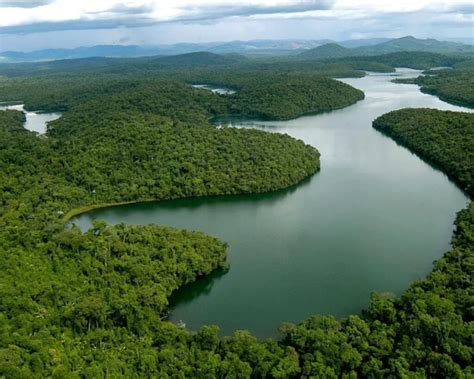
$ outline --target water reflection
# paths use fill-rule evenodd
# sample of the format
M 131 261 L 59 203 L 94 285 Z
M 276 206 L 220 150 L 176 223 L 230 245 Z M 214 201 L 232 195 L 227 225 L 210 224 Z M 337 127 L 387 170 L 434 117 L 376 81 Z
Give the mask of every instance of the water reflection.
M 113 223 L 123 222 L 138 224 L 157 223 L 207 232 L 228 242 L 230 271 L 218 277 L 204 278 L 177 291 L 173 299 L 170 320 L 183 320 L 190 329 L 196 329 L 205 324 L 218 324 L 225 335 L 236 329 L 248 329 L 260 337 L 276 336 L 278 324 L 284 321 L 297 322 L 315 313 L 339 316 L 360 312 L 367 304 L 371 290 L 400 293 L 411 282 L 426 275 L 432 269 L 432 261 L 440 257 L 448 248 L 455 214 L 469 199 L 444 176 L 411 153 L 372 128 L 372 121 L 383 113 L 406 107 L 426 107 L 455 110 L 467 110 L 443 102 L 435 97 L 421 93 L 417 86 L 391 83 L 392 75 L 370 75 L 364 78 L 342 80 L 366 92 L 366 99 L 344 109 L 283 122 L 257 121 L 232 121 L 227 124 L 239 127 L 249 127 L 288 134 L 316 147 L 321 153 L 321 171 L 303 184 L 290 189 L 268 194 L 191 199 L 116 207 L 87 213 L 74 220 L 83 228 L 88 228 L 92 219 L 101 218 Z M 404 77 L 418 74 L 409 70 L 397 70 Z
M 174 304 L 186 304 L 192 302 L 196 297 L 201 296 L 208 296 L 211 292 L 212 288 L 221 280 L 223 276 L 229 272 L 231 268 L 225 270 L 221 269 L 216 270 L 210 274 L 199 278 L 196 284 L 190 284 L 182 287 L 180 291 L 176 291 L 170 298 L 170 305 L 172 309 Z

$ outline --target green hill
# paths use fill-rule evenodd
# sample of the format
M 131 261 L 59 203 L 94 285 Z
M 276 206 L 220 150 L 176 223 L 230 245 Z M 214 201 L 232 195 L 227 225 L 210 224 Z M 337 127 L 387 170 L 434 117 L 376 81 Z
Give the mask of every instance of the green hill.
M 418 39 L 412 36 L 408 36 L 391 40 L 377 45 L 360 47 L 355 49 L 357 54 L 375 54 L 396 52 L 405 51 L 419 51 L 437 53 L 470 53 L 474 52 L 474 48 L 469 45 L 453 42 L 440 41 L 433 39 Z
M 385 114 L 374 121 L 373 127 L 409 149 L 437 166 L 459 185 L 465 192 L 474 198 L 474 113 L 443 111 L 432 109 L 402 109 Z
M 453 42 L 440 41 L 433 39 L 418 39 L 411 36 L 407 36 L 373 45 L 350 48 L 346 48 L 334 43 L 326 44 L 304 52 L 297 56 L 302 59 L 321 59 L 336 58 L 356 56 L 367 56 L 405 52 L 419 52 L 449 54 L 461 54 L 465 55 L 474 53 L 474 47 L 471 45 Z
M 149 63 L 151 63 L 163 66 L 202 66 L 229 65 L 246 59 L 244 57 L 237 54 L 229 55 L 221 55 L 209 52 L 194 52 L 190 53 L 171 56 L 161 56 L 150 60 Z
M 317 59 L 334 58 L 338 58 L 347 56 L 352 55 L 352 49 L 346 48 L 335 43 L 327 43 L 329 44 L 322 45 L 299 54 L 299 57 L 306 59 Z

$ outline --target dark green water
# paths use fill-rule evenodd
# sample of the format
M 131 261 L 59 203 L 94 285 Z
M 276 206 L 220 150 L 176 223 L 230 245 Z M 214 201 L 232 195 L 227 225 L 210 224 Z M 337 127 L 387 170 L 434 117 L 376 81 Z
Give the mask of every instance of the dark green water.
M 329 113 L 282 122 L 244 123 L 243 127 L 257 127 L 270 131 L 289 134 L 318 148 L 322 155 L 321 172 L 296 187 L 275 193 L 259 195 L 193 199 L 123 206 L 93 211 L 73 220 L 83 228 L 87 228 L 93 219 L 103 219 L 113 223 L 124 222 L 134 224 L 154 223 L 204 231 L 228 242 L 230 271 L 209 276 L 178 291 L 173 298 L 171 320 L 182 320 L 192 330 L 204 324 L 218 324 L 226 335 L 237 329 L 248 329 L 260 337 L 276 336 L 278 324 L 284 321 L 297 322 L 315 313 L 342 316 L 361 311 L 367 304 L 371 290 L 399 293 L 413 281 L 426 275 L 432 269 L 432 261 L 438 258 L 448 249 L 455 213 L 466 205 L 467 199 L 444 175 L 372 128 L 372 120 L 383 113 L 405 107 L 429 107 L 442 109 L 463 110 L 420 92 L 417 86 L 390 83 L 390 75 L 371 75 L 364 78 L 343 80 L 365 92 L 366 99 L 350 107 Z M 417 74 L 410 70 L 399 70 L 404 77 Z

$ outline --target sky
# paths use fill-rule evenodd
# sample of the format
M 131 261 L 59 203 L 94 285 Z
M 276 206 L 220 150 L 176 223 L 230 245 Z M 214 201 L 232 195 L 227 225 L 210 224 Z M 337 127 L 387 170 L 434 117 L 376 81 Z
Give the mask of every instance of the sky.
M 474 2 L 470 0 L 389 0 L 248 0 L 234 1 L 210 0 L 0 0 L 0 50 L 29 51 L 48 48 L 69 48 L 102 44 L 122 44 L 157 45 L 187 42 L 193 43 L 219 41 L 262 39 L 326 39 L 341 40 L 383 37 L 395 38 L 410 35 L 420 38 L 455 39 L 474 39 Z

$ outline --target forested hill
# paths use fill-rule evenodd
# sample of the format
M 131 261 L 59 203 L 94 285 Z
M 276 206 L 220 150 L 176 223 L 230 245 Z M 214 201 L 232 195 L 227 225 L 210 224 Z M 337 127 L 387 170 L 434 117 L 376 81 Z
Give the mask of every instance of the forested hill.
M 404 51 L 407 52 L 425 52 L 449 54 L 449 53 L 453 54 L 472 54 L 474 51 L 474 47 L 469 44 L 465 44 L 457 42 L 441 41 L 432 38 L 426 39 L 419 39 L 412 36 L 407 36 L 398 38 L 382 42 L 382 43 L 370 46 L 362 46 L 357 48 L 359 54 L 366 54 L 375 52 L 379 54 L 382 53 L 388 53 Z
M 364 75 L 363 71 L 371 71 L 390 72 L 395 67 L 407 67 L 419 69 L 427 69 L 435 67 L 446 66 L 452 67 L 456 64 L 472 59 L 472 55 L 443 54 L 425 51 L 406 51 L 380 52 L 375 54 L 347 55 L 343 53 L 349 49 L 333 44 L 327 44 L 297 56 L 257 58 L 247 57 L 237 54 L 218 54 L 207 52 L 199 52 L 169 56 L 151 56 L 136 58 L 115 58 L 97 57 L 30 63 L 0 64 L 0 75 L 9 77 L 40 76 L 55 76 L 76 74 L 103 75 L 121 75 L 128 74 L 154 75 L 160 74 L 166 77 L 187 70 L 194 71 L 207 68 L 214 71 L 225 70 L 230 68 L 234 71 L 252 71 L 264 74 L 270 72 L 300 73 L 304 72 L 329 77 L 355 77 Z
M 294 118 L 309 112 L 320 112 L 347 106 L 365 98 L 363 92 L 341 82 L 314 74 L 288 74 L 271 71 L 267 72 L 224 70 L 190 70 L 184 69 L 165 75 L 158 74 L 146 76 L 132 72 L 126 73 L 120 76 L 87 74 L 60 76 L 56 75 L 27 78 L 0 78 L 0 101 L 23 101 L 27 110 L 66 111 L 97 98 L 101 98 L 104 106 L 112 102 L 122 103 L 124 107 L 132 107 L 162 115 L 179 115 L 180 119 L 185 119 L 200 124 L 203 117 L 207 118 L 217 116 L 236 115 L 280 120 Z M 188 83 L 206 83 L 223 85 L 238 89 L 235 95 L 221 96 L 202 89 L 193 88 Z M 101 104 L 96 103 L 92 108 L 100 110 Z M 194 107 L 200 108 L 197 116 L 195 111 Z
M 333 60 L 327 60 L 327 62 L 333 62 L 342 64 L 346 62 L 351 62 L 351 64 L 356 64 L 356 62 L 369 62 L 381 64 L 390 67 L 404 67 L 422 70 L 427 70 L 431 68 L 444 67 L 453 67 L 469 60 L 467 57 L 461 57 L 457 56 L 423 52 L 399 52 L 395 53 L 391 53 L 369 57 L 365 56 L 355 57 L 341 58 Z
M 306 58 L 319 59 L 339 57 L 374 56 L 378 55 L 405 52 L 447 54 L 465 55 L 467 58 L 474 53 L 474 46 L 460 43 L 440 41 L 433 39 L 418 39 L 410 36 L 400 38 L 381 42 L 381 43 L 355 47 L 351 48 L 344 47 L 336 43 L 331 43 L 310 49 L 299 54 L 300 58 Z
M 190 125 L 144 111 L 122 110 L 111 106 L 100 111 L 72 113 L 57 121 L 47 139 L 21 128 L 25 116 L 17 111 L 0 111 L 0 269 L 0 377 L 122 377 L 165 376 L 205 377 L 242 375 L 249 372 L 249 364 L 239 358 L 232 344 L 246 344 L 247 337 L 263 352 L 261 370 L 287 373 L 296 372 L 297 361 L 294 351 L 279 347 L 274 341 L 264 346 L 248 335 L 227 338 L 226 352 L 217 353 L 215 349 L 220 343 L 215 327 L 205 327 L 196 335 L 162 320 L 172 291 L 216 269 L 225 267 L 226 244 L 201 233 L 154 226 L 109 226 L 98 222 L 87 234 L 74 227 L 64 227 L 63 218 L 69 209 L 120 202 L 208 195 L 266 192 L 295 184 L 319 169 L 319 155 L 315 149 L 288 136 L 251 130 Z
M 474 113 L 442 111 L 431 109 L 404 109 L 385 114 L 374 121 L 374 128 L 389 136 L 418 155 L 436 165 L 452 179 L 457 182 L 464 191 L 474 198 Z
M 318 157 L 314 149 L 287 136 L 248 130 L 197 128 L 174 122 L 166 117 L 116 109 L 100 118 L 94 112 L 83 115 L 72 113 L 70 118 L 57 120 L 48 139 L 21 129 L 22 113 L 15 111 L 0 112 L 0 269 L 0 375 L 7 378 L 36 377 L 243 377 L 295 378 L 300 377 L 421 377 L 470 378 L 473 372 L 473 361 L 470 298 L 474 236 L 474 205 L 459 214 L 451 250 L 435 264 L 433 272 L 425 279 L 414 284 L 399 297 L 373 294 L 365 314 L 340 320 L 330 316 L 314 316 L 298 325 L 284 324 L 281 328 L 283 339 L 258 342 L 249 332 L 237 331 L 232 336 L 218 337 L 218 327 L 206 326 L 193 333 L 161 320 L 170 291 L 225 264 L 225 244 L 204 234 L 154 226 L 108 226 L 99 222 L 86 234 L 74 227 L 66 229 L 61 221 L 64 210 L 105 200 L 145 199 L 150 195 L 168 197 L 170 192 L 186 196 L 201 188 L 222 192 L 266 190 L 298 180 L 294 172 L 303 177 L 318 168 Z M 456 131 L 430 143 L 444 156 L 459 159 L 451 150 L 459 137 Z M 424 111 L 400 112 L 397 124 L 413 129 L 410 120 L 421 121 Z M 414 146 L 423 144 L 429 127 L 427 122 L 421 131 L 406 138 Z M 473 159 L 460 161 L 472 172 Z M 73 128 L 80 120 L 84 128 Z
M 346 57 L 351 55 L 351 49 L 341 46 L 336 43 L 330 43 L 311 49 L 300 54 L 299 57 L 306 59 L 314 59 L 335 58 Z
M 415 84 L 419 85 L 422 92 L 428 93 L 437 96 L 444 101 L 462 106 L 474 108 L 474 59 L 467 59 L 453 64 L 453 62 L 444 62 L 434 69 L 426 70 L 418 77 L 410 79 L 395 79 L 394 82 L 401 83 Z
M 158 70 L 127 62 L 127 72 L 123 66 L 101 62 L 99 69 L 92 60 L 87 68 L 70 69 L 69 63 L 61 62 L 65 70 L 59 73 L 35 65 L 32 76 L 0 77 L 0 99 L 25 101 L 27 109 L 60 110 L 66 113 L 50 124 L 45 137 L 21 128 L 25 115 L 17 111 L 0 111 L 0 378 L 134 377 L 229 378 L 269 377 L 364 378 L 407 377 L 470 378 L 474 372 L 472 342 L 472 263 L 474 248 L 474 205 L 459 213 L 451 250 L 438 261 L 429 277 L 415 283 L 399 297 L 375 293 L 365 313 L 339 320 L 331 316 L 314 316 L 298 325 L 284 324 L 281 328 L 282 340 L 259 341 L 248 332 L 237 331 L 231 336 L 220 337 L 218 326 L 206 326 L 193 333 L 164 320 L 171 291 L 213 271 L 226 268 L 226 243 L 205 234 L 155 226 L 107 225 L 99 221 L 86 233 L 63 221 L 77 212 L 108 204 L 198 196 L 266 192 L 294 185 L 319 170 L 319 153 L 312 147 L 290 137 L 254 130 L 212 127 L 208 118 L 222 114 L 249 115 L 285 119 L 310 111 L 321 111 L 351 104 L 363 97 L 362 92 L 324 76 L 372 64 L 386 69 L 385 64 L 376 62 L 301 64 L 301 71 L 285 70 L 275 62 L 247 69 L 207 67 Z M 375 124 L 433 162 L 472 194 L 472 115 L 407 110 L 381 117 Z M 221 96 L 190 85 L 207 82 L 230 86 L 238 91 L 235 95 Z M 312 72 L 316 66 L 324 71 Z
M 420 85 L 423 92 L 435 95 L 439 97 L 443 100 L 452 103 L 469 107 L 474 108 L 474 62 L 470 60 L 469 65 L 465 67 L 461 65 L 455 66 L 455 68 L 451 70 L 430 71 L 414 80 L 414 83 Z
M 227 66 L 235 63 L 248 61 L 245 57 L 237 54 L 231 55 L 221 55 L 208 52 L 193 52 L 195 53 L 190 53 L 172 56 L 167 56 L 154 58 L 150 58 L 149 63 L 158 65 L 157 67 L 163 66 L 184 67 L 214 66 L 225 65 Z
M 346 48 L 345 55 L 373 55 L 403 51 L 422 51 L 448 54 L 453 53 L 459 54 L 472 53 L 472 46 L 467 44 L 429 39 L 420 39 L 410 36 L 394 39 L 380 38 L 352 40 L 337 42 L 330 40 L 261 40 L 197 43 L 181 43 L 173 45 L 151 46 L 125 45 L 100 45 L 67 49 L 47 49 L 27 52 L 11 51 L 0 52 L 0 61 L 15 62 L 27 62 L 96 57 L 139 57 L 165 55 L 169 56 L 181 54 L 200 52 L 244 54 L 252 56 L 272 56 L 276 57 L 287 56 L 308 52 L 312 55 L 314 50 L 322 46 L 330 44 Z

